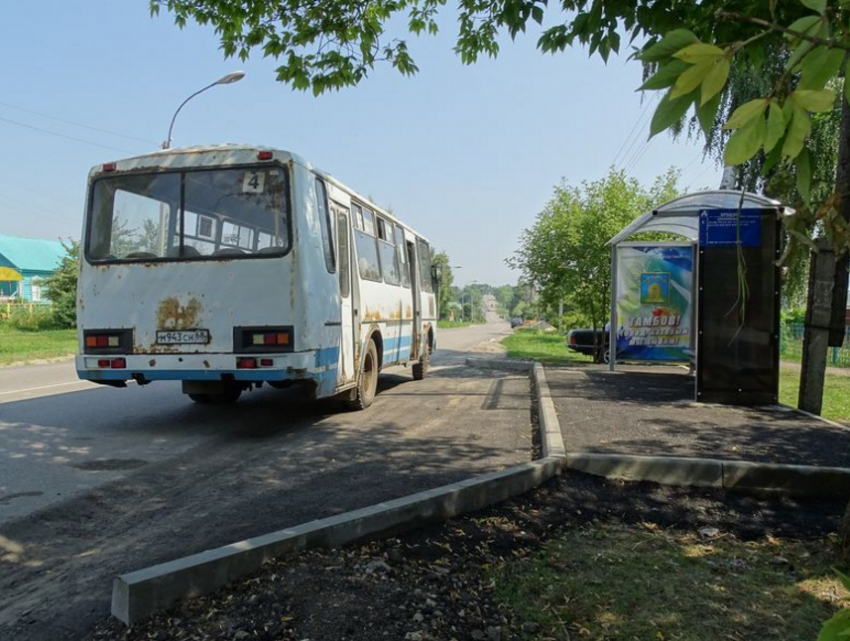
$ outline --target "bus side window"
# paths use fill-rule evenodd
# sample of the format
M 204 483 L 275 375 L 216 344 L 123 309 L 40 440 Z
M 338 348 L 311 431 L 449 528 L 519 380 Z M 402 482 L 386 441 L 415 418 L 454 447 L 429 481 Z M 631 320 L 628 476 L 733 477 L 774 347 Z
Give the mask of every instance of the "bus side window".
M 352 209 L 356 209 L 360 214 L 362 229 L 355 229 L 355 238 L 359 271 L 361 278 L 376 282 L 382 282 L 381 262 L 380 263 L 375 233 L 374 215 L 372 211 L 353 204 Z
M 345 215 L 339 211 L 337 224 L 338 234 L 339 266 L 340 294 L 342 298 L 348 298 L 350 294 L 350 280 L 349 276 L 350 260 L 350 256 L 348 228 Z
M 397 257 L 400 269 L 402 284 L 405 288 L 410 288 L 410 267 L 408 263 L 406 245 L 402 228 L 396 224 L 395 229 L 395 234 Z
M 328 203 L 326 186 L 322 180 L 318 178 L 316 180 L 316 191 L 317 213 L 320 222 L 323 250 L 326 267 L 328 272 L 333 273 L 336 271 L 332 235 L 332 227 Z
M 363 231 L 363 213 L 361 208 L 359 205 L 352 203 L 351 209 L 352 215 L 352 221 L 355 229 Z
M 384 219 L 377 217 L 378 243 L 384 282 L 393 285 L 397 286 L 401 284 L 401 280 L 398 257 L 393 236 L 387 234 L 388 225 Z
M 419 272 L 421 289 L 425 292 L 432 293 L 433 289 L 431 278 L 431 266 L 430 249 L 428 243 L 417 237 L 417 252 L 419 256 Z
M 372 236 L 376 236 L 374 216 L 373 212 L 369 209 L 363 208 L 362 213 L 363 220 L 363 224 L 362 229 L 367 233 Z

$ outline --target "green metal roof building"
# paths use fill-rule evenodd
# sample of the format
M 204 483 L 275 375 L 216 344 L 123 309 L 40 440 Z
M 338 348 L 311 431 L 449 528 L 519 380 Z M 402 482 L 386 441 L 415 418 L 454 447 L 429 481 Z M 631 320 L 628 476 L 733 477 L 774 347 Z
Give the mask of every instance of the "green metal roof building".
M 14 237 L 0 234 L 0 300 L 20 299 L 37 302 L 42 300 L 45 293 L 40 281 L 53 273 L 67 252 L 60 241 Z

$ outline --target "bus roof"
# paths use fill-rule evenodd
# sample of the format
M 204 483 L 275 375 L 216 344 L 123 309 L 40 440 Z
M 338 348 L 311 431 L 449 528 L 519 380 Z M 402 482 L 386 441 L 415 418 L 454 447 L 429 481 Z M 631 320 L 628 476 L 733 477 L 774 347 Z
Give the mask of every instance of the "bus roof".
M 424 240 L 428 240 L 398 218 L 337 179 L 332 175 L 317 168 L 300 156 L 289 151 L 266 146 L 232 143 L 218 144 L 167 149 L 114 161 L 116 171 L 137 171 L 147 169 L 180 169 L 207 165 L 216 166 L 231 164 L 246 164 L 255 160 L 257 151 L 271 151 L 279 161 L 296 163 L 315 173 L 325 180 L 346 192 L 360 202 L 401 226 L 415 233 Z M 104 172 L 104 163 L 93 167 L 89 174 L 89 181 Z M 200 155 L 205 157 L 199 162 Z

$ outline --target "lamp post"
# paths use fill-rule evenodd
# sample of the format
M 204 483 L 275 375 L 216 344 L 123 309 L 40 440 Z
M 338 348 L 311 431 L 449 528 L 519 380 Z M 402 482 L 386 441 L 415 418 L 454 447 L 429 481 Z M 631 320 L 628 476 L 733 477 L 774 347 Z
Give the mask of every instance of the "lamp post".
M 464 313 L 463 306 L 463 295 L 464 293 L 462 289 L 461 291 L 461 323 L 463 320 Z M 453 265 L 455 266 L 450 266 L 451 269 L 462 269 L 462 266 L 458 265 Z
M 165 150 L 170 149 L 172 140 L 172 131 L 177 116 L 185 104 L 193 98 L 203 92 L 217 85 L 231 84 L 240 80 L 245 76 L 245 72 L 241 71 L 238 71 L 228 74 L 192 94 L 182 102 L 175 112 L 171 120 L 166 140 L 161 144 L 161 148 Z

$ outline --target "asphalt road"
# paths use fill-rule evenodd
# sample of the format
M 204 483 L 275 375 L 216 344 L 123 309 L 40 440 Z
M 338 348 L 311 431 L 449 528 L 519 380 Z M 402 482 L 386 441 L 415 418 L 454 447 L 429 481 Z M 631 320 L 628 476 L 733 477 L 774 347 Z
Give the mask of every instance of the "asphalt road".
M 398 367 L 382 375 L 376 403 L 366 412 L 341 413 L 326 404 L 302 403 L 294 394 L 270 389 L 254 391 L 233 407 L 197 406 L 181 394 L 178 383 L 123 389 L 102 388 L 75 382 L 72 365 L 64 363 L 0 370 L 0 603 L 0 640 L 76 639 L 98 618 L 108 614 L 112 578 L 118 574 L 311 520 L 321 518 L 529 460 L 531 452 L 530 384 L 525 376 L 469 369 L 462 364 L 467 349 L 510 332 L 505 322 L 493 322 L 481 327 L 441 331 L 430 377 L 413 382 L 408 370 Z

